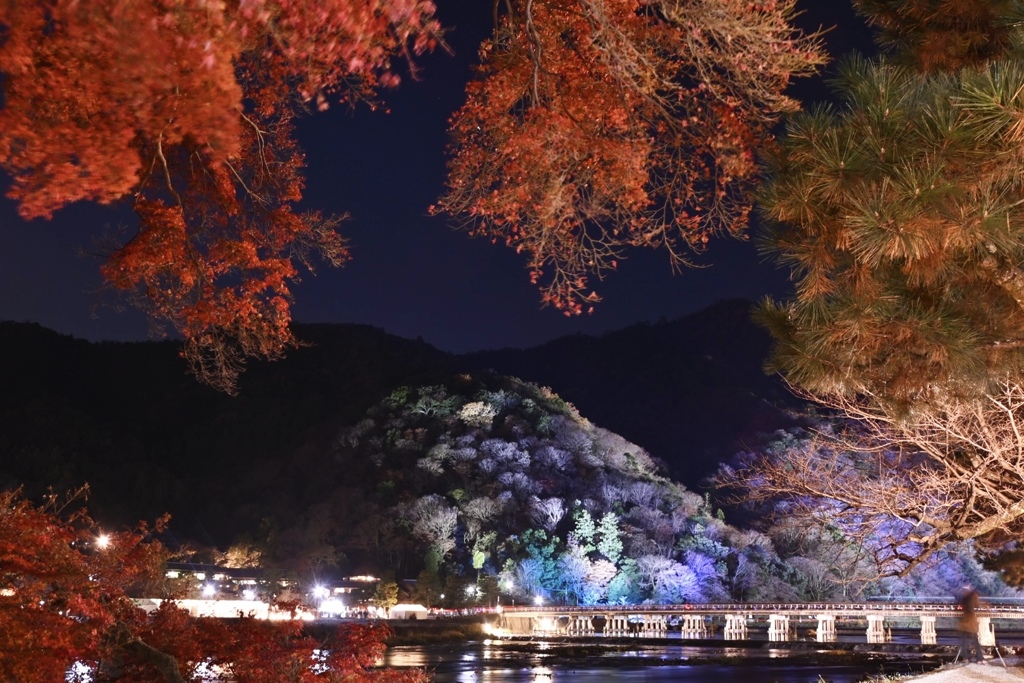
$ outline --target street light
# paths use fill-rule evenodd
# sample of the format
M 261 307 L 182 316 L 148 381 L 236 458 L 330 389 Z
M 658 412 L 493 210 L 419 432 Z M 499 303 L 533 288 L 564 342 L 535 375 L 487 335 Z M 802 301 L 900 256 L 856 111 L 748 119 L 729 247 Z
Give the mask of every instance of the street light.
M 96 540 L 96 544 L 98 548 L 102 549 L 106 549 L 110 544 L 111 540 L 109 534 L 100 534 Z

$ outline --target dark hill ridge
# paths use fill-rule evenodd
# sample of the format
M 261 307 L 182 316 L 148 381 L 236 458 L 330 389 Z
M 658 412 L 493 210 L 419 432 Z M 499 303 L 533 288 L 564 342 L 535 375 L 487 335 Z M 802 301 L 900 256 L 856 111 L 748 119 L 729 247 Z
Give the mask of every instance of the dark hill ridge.
M 195 383 L 171 342 L 91 343 L 60 335 L 34 324 L 0 323 L 0 487 L 23 485 L 31 496 L 51 487 L 59 492 L 89 481 L 93 491 L 90 506 L 99 520 L 121 524 L 171 511 L 176 532 L 201 542 L 223 544 L 237 533 L 261 522 L 257 503 L 284 487 L 300 491 L 341 428 L 358 421 L 365 411 L 401 385 L 419 386 L 443 382 L 454 374 L 490 369 L 550 387 L 595 424 L 621 434 L 669 464 L 672 475 L 691 488 L 723 458 L 731 455 L 745 436 L 788 424 L 788 418 L 776 406 L 794 402 L 779 383 L 760 370 L 768 345 L 767 336 L 748 320 L 749 302 L 727 302 L 673 322 L 635 326 L 597 338 L 567 337 L 526 351 L 496 351 L 456 357 L 421 342 L 398 338 L 372 327 L 356 325 L 297 325 L 296 335 L 309 344 L 276 363 L 254 363 L 243 376 L 238 398 L 227 397 Z
M 693 489 L 722 462 L 758 434 L 793 424 L 783 409 L 800 404 L 779 379 L 765 374 L 762 368 L 770 347 L 769 335 L 751 321 L 752 302 L 731 299 L 684 318 L 666 322 L 636 325 L 598 337 L 568 336 L 531 349 L 490 351 L 462 356 L 462 360 L 474 369 L 486 368 L 550 387 L 592 421 L 640 445 L 669 465 L 672 475 Z
M 4 390 L 0 398 L 0 486 L 23 485 L 31 496 L 51 487 L 60 492 L 88 481 L 92 489 L 90 507 L 100 520 L 121 523 L 172 512 L 175 530 L 201 541 L 223 541 L 244 521 L 245 500 L 266 495 L 295 476 L 289 466 L 303 450 L 325 450 L 340 426 L 356 420 L 400 384 L 428 384 L 450 375 L 455 369 L 454 358 L 421 342 L 400 339 L 368 326 L 300 325 L 297 334 L 307 344 L 277 363 L 254 363 L 243 377 L 238 398 L 232 398 L 200 385 L 188 374 L 173 342 L 89 343 L 30 324 L 0 323 L 0 375 Z

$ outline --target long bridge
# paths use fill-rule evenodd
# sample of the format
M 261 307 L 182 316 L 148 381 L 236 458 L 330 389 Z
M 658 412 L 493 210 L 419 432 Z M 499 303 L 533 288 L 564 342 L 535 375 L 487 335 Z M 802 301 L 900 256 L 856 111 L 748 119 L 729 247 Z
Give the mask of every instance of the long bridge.
M 768 641 L 786 641 L 795 639 L 797 626 L 816 624 L 814 635 L 818 642 L 837 641 L 837 623 L 847 627 L 863 627 L 867 643 L 883 643 L 890 639 L 892 622 L 918 624 L 922 644 L 936 644 L 936 625 L 939 620 L 953 629 L 961 614 L 959 605 L 948 602 L 893 602 L 823 603 L 747 603 L 574 607 L 560 606 L 504 607 L 495 623 L 495 632 L 501 635 L 581 637 L 608 636 L 662 637 L 678 631 L 683 638 L 706 638 L 720 630 L 725 640 L 747 640 L 752 631 L 767 632 Z M 995 645 L 995 620 L 1024 621 L 1024 605 L 993 600 L 982 605 L 977 612 L 980 644 L 990 646 Z

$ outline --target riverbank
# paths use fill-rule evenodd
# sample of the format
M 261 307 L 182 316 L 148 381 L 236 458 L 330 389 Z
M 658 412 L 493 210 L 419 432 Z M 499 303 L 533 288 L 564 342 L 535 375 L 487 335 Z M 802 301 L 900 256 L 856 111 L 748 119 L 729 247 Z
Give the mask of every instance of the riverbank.
M 459 617 L 451 619 L 423 620 L 388 620 L 386 624 L 392 635 L 386 641 L 388 646 L 403 645 L 421 645 L 462 643 L 485 638 L 484 622 L 478 617 Z
M 934 672 L 910 678 L 900 679 L 900 683 L 1024 683 L 1024 663 L 1018 658 L 1007 659 L 1004 667 L 1002 662 L 997 658 L 989 661 L 984 665 L 978 664 L 965 664 L 951 665 Z

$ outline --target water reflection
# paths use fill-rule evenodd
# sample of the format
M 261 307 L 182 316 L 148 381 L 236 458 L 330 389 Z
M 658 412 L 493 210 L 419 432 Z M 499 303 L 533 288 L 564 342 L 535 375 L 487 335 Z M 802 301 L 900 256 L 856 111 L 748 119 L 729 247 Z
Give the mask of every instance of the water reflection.
M 855 683 L 863 680 L 866 673 L 863 669 L 852 667 L 801 667 L 792 669 L 764 668 L 759 667 L 743 668 L 716 666 L 693 667 L 671 666 L 667 667 L 657 667 L 602 669 L 580 669 L 562 670 L 555 668 L 538 667 L 530 669 L 516 669 L 502 668 L 452 673 L 436 672 L 431 679 L 437 683 L 595 683 L 613 678 L 617 681 L 648 683 L 747 683 L 751 681 L 770 681 L 774 683 L 820 683 L 824 680 L 830 683 Z
M 669 644 L 638 644 L 617 648 L 567 648 L 564 643 L 509 641 L 486 641 L 461 645 L 437 646 L 406 646 L 389 648 L 382 664 L 391 667 L 424 669 L 435 683 L 594 683 L 610 678 L 639 683 L 749 683 L 753 681 L 770 681 L 774 683 L 854 683 L 874 674 L 919 673 L 938 665 L 938 659 L 930 665 L 919 660 L 893 664 L 877 661 L 857 665 L 809 665 L 806 660 L 786 662 L 794 653 L 786 649 L 714 648 Z M 716 658 L 735 659 L 736 665 L 721 663 Z

